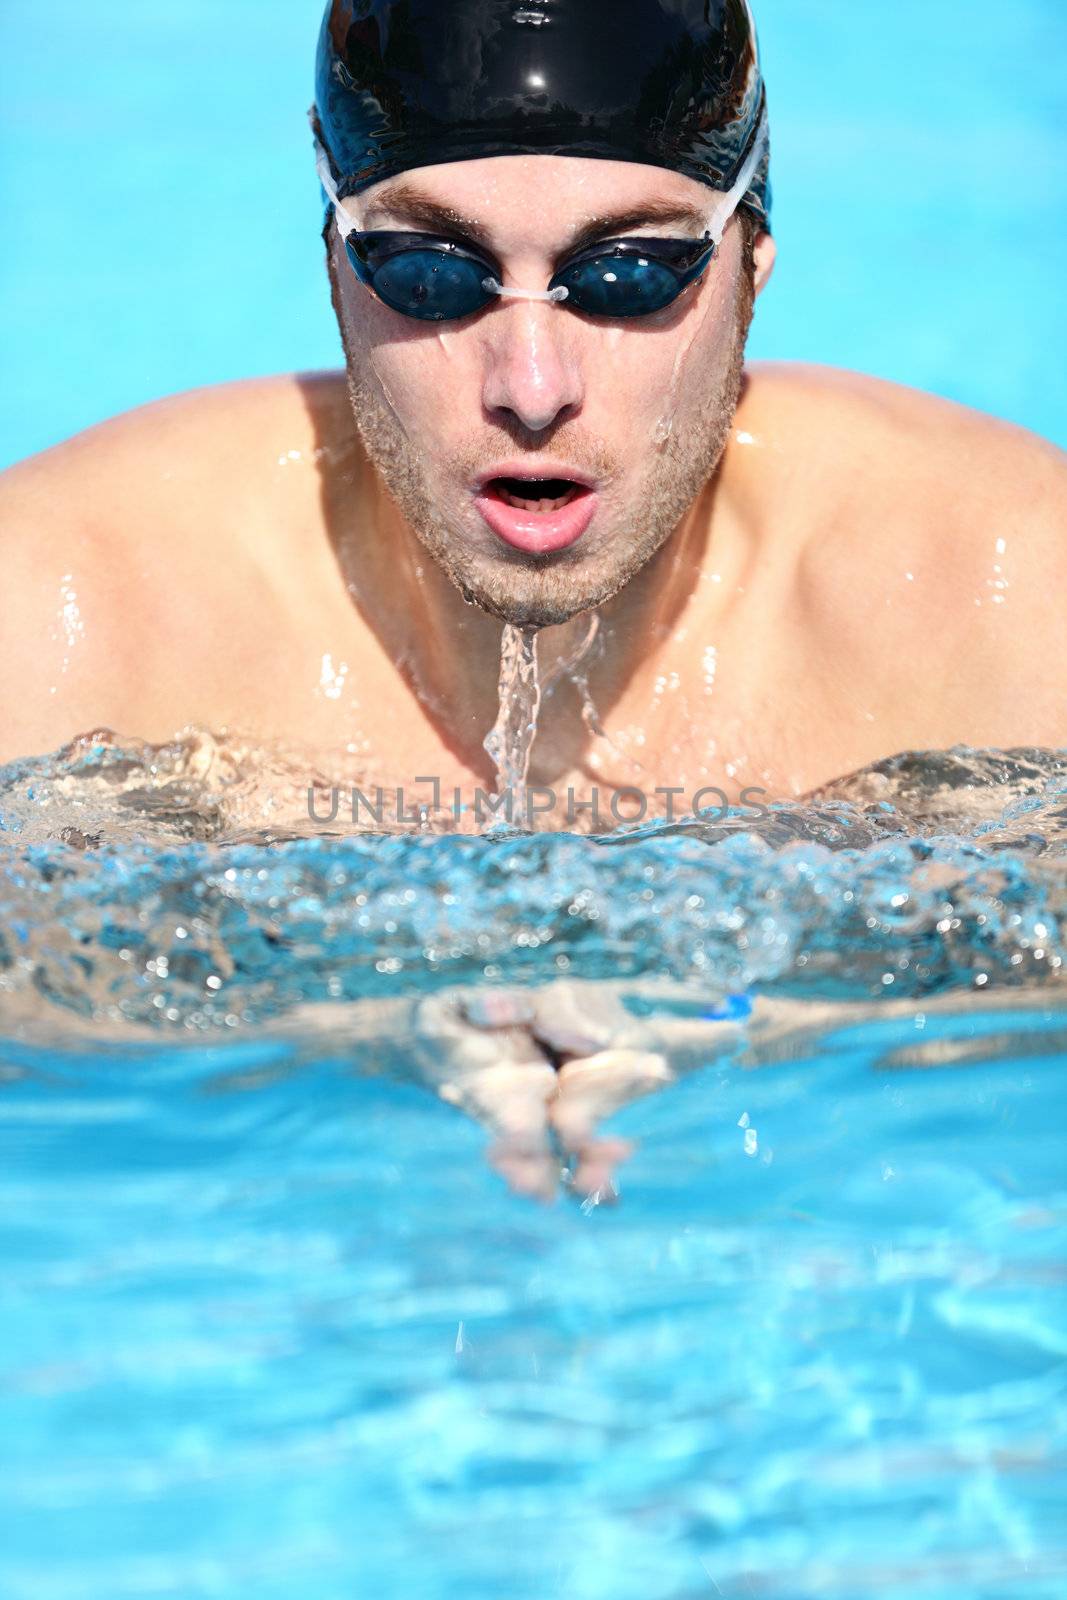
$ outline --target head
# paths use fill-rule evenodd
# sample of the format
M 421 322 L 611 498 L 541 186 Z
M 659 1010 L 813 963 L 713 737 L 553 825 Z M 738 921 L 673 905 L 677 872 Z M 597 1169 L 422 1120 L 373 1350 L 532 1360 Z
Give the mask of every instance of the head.
M 766 228 L 766 162 L 705 270 L 668 305 L 640 318 L 587 315 L 553 300 L 503 297 L 459 320 L 423 323 L 385 305 L 352 271 L 338 226 L 327 219 L 328 267 L 345 351 L 355 420 L 371 460 L 417 537 L 467 599 L 514 625 L 541 628 L 605 603 L 637 573 L 697 506 L 724 449 L 740 389 L 744 346 L 755 296 L 769 277 L 775 251 Z M 408 108 L 405 132 L 373 150 L 364 132 L 357 162 L 329 124 L 322 129 L 338 188 L 361 231 L 427 232 L 478 245 L 504 287 L 542 291 L 575 248 L 603 239 L 700 239 L 752 142 L 763 102 L 753 45 L 748 67 L 729 102 L 749 117 L 727 121 L 717 167 L 710 172 L 706 114 L 698 143 L 681 123 L 673 129 L 672 163 L 666 163 L 662 116 L 620 133 L 614 114 L 597 133 L 595 109 L 614 93 L 590 48 L 573 99 L 585 107 L 579 155 L 560 137 L 558 104 L 549 150 L 527 118 L 500 134 L 498 91 L 478 128 L 467 90 L 466 119 L 451 126 L 464 143 L 428 137 Z M 677 78 L 692 70 L 677 50 L 678 39 L 713 45 L 704 23 L 678 26 L 678 4 L 633 0 L 625 9 L 667 21 Z M 555 62 L 546 21 L 520 38 L 524 83 L 550 81 Z M 351 4 L 337 3 L 327 12 L 326 53 L 353 63 Z M 484 30 L 496 0 L 433 0 L 428 15 L 452 11 Z M 531 485 L 541 505 L 507 510 L 526 478 L 557 481 Z M 485 51 L 481 76 L 518 69 Z M 742 0 L 721 0 L 727 23 L 748 15 Z M 572 0 L 584 26 L 599 0 Z M 573 63 L 576 40 L 559 39 L 560 59 Z M 662 86 L 672 104 L 686 99 L 669 80 Z M 506 3 L 507 20 L 534 15 Z M 541 52 L 531 70 L 527 35 Z M 377 34 L 377 73 L 387 55 Z M 744 67 L 744 38 L 734 47 Z

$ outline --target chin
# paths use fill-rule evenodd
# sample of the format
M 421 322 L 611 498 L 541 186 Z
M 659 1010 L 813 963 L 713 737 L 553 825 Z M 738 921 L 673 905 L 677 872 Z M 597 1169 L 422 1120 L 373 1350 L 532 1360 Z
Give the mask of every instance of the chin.
M 453 562 L 443 563 L 446 573 L 467 601 L 501 621 L 521 629 L 537 630 L 562 624 L 602 606 L 623 588 L 643 563 L 632 560 L 607 564 L 602 559 L 590 564 L 596 570 L 582 570 L 582 564 L 571 561 L 557 566 L 544 561 L 535 565 L 475 563 L 461 572 Z
M 603 602 L 598 600 L 572 605 L 526 597 L 512 596 L 460 586 L 466 600 L 502 622 L 522 630 L 531 631 L 564 624 L 584 611 L 591 610 Z

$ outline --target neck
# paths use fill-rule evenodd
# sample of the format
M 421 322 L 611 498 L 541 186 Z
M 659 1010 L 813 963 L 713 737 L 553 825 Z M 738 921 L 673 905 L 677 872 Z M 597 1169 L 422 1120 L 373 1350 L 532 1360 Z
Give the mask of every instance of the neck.
M 376 475 L 368 471 L 357 532 L 342 540 L 338 551 L 348 589 L 448 745 L 471 770 L 489 775 L 491 764 L 481 745 L 497 717 L 503 622 L 466 601 L 425 550 Z M 601 714 L 653 664 L 660 646 L 674 632 L 697 587 L 701 563 L 713 529 L 714 477 L 662 548 L 630 582 L 594 615 L 586 613 L 538 632 L 537 655 L 541 684 L 551 686 L 584 654 L 595 631 L 599 646 L 589 684 Z M 561 702 L 554 699 L 542 722 L 543 735 L 553 740 L 552 721 Z M 573 728 L 561 742 L 573 743 Z

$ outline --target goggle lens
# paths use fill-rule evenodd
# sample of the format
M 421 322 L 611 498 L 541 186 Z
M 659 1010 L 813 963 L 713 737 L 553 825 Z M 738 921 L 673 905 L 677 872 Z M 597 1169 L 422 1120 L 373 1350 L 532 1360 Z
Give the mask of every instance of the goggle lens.
M 483 287 L 487 268 L 472 259 L 438 248 L 407 248 L 388 255 L 376 264 L 368 263 L 359 252 L 354 235 L 345 242 L 348 256 L 357 273 L 389 307 L 406 316 L 427 321 L 442 321 L 462 318 L 486 306 L 494 296 Z
M 677 273 L 650 257 L 605 255 L 582 261 L 556 275 L 552 284 L 561 284 L 568 289 L 568 303 L 587 314 L 609 318 L 637 317 L 662 310 L 676 298 L 684 286 Z
M 435 322 L 461 319 L 487 306 L 500 291 L 492 267 L 453 242 L 415 235 L 353 232 L 346 239 L 346 251 L 355 272 L 387 306 L 405 316 Z M 551 289 L 567 291 L 562 303 L 587 315 L 610 319 L 642 317 L 667 307 L 701 274 L 715 251 L 709 237 L 703 241 L 667 240 L 617 243 L 601 251 L 591 249 L 555 273 Z

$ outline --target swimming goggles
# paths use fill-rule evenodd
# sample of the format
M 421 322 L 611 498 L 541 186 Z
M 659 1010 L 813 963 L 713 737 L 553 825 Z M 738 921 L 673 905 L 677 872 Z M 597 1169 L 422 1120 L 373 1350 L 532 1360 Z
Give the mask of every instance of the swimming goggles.
M 643 237 L 608 239 L 574 253 L 554 274 L 546 291 L 503 287 L 493 261 L 471 244 L 424 232 L 361 231 L 344 210 L 324 147 L 315 140 L 319 178 L 334 213 L 349 261 L 358 278 L 390 308 L 407 317 L 432 322 L 459 320 L 487 307 L 495 298 L 553 301 L 590 316 L 612 319 L 642 317 L 667 307 L 703 274 L 720 245 L 726 226 L 746 194 L 764 152 L 766 133 L 763 125 L 732 189 L 722 194 L 702 238 L 662 239 Z

